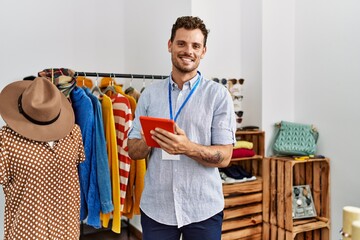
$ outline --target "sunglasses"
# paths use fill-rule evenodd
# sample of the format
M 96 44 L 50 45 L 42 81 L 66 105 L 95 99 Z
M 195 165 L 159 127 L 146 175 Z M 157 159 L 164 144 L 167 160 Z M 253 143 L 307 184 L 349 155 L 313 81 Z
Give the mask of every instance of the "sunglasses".
M 236 121 L 238 123 L 242 123 L 242 118 L 237 118 Z
M 240 102 L 243 98 L 243 96 L 233 96 L 233 99 L 236 100 L 240 100 Z
M 234 86 L 237 82 L 238 83 L 241 85 L 244 83 L 244 79 L 229 79 L 229 80 Z
M 243 111 L 235 111 L 235 113 L 240 119 L 243 115 Z
M 218 83 L 222 83 L 220 84 L 225 85 L 227 84 L 227 79 L 223 78 L 221 80 L 218 78 L 213 78 L 213 82 L 214 81 Z

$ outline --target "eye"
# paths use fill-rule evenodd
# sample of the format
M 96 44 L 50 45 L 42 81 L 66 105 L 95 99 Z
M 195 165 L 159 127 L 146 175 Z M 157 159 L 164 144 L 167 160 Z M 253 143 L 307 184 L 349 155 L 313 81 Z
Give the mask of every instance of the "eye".
M 184 42 L 180 41 L 178 43 L 177 41 L 177 46 L 181 47 L 184 46 Z
M 200 49 L 201 47 L 201 45 L 199 44 L 194 44 L 193 47 L 195 49 Z

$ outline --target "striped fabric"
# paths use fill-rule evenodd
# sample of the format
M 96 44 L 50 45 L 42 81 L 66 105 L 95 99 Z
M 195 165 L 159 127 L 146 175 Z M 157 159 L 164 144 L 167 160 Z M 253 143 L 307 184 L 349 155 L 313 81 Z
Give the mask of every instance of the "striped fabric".
M 132 113 L 129 101 L 126 97 L 121 94 L 117 94 L 112 97 L 113 112 L 115 123 L 117 141 L 118 155 L 119 164 L 120 182 L 120 194 L 121 210 L 123 210 L 125 200 L 128 181 L 130 170 L 130 163 L 131 161 L 128 155 L 128 147 L 127 145 L 128 135 L 132 122 Z

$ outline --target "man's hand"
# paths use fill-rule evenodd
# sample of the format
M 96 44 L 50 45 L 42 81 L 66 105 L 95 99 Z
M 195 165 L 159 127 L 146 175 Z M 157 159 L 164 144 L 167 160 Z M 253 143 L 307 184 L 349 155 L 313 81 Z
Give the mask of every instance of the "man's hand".
M 231 145 L 224 145 L 204 146 L 193 142 L 189 140 L 184 131 L 175 123 L 175 132 L 174 134 L 162 129 L 158 128 L 151 131 L 152 137 L 160 146 L 163 150 L 172 155 L 183 154 L 206 166 L 217 167 L 226 167 L 229 163 L 231 158 L 233 146 Z
M 176 123 L 175 125 L 175 132 L 174 134 L 160 128 L 156 128 L 156 129 L 151 131 L 152 137 L 160 146 L 162 149 L 170 154 L 176 155 L 177 154 L 184 154 L 187 150 L 191 144 L 191 143 L 185 134 L 185 133 Z

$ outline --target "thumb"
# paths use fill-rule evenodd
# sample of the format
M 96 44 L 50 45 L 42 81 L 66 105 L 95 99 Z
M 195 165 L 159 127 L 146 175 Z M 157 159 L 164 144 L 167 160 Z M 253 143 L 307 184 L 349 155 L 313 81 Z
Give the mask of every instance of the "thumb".
M 180 135 L 184 135 L 185 134 L 184 130 L 182 130 L 175 122 L 175 134 Z

